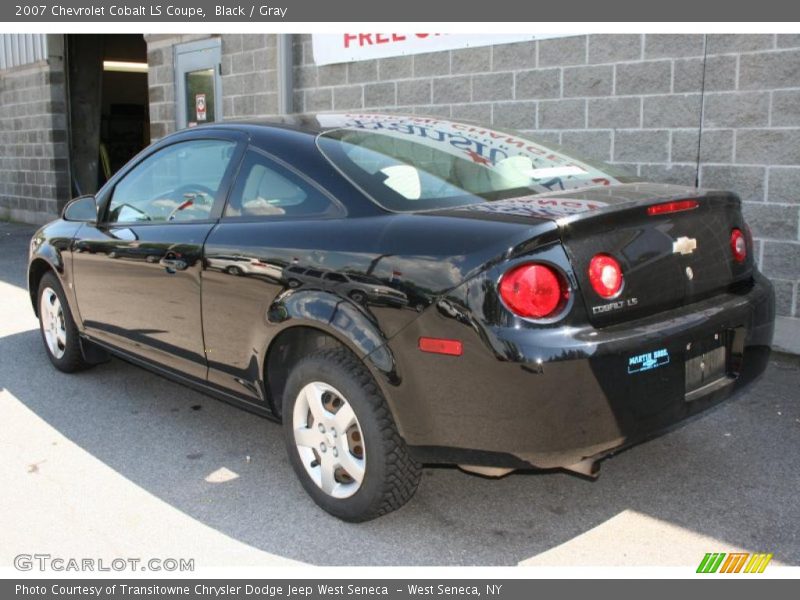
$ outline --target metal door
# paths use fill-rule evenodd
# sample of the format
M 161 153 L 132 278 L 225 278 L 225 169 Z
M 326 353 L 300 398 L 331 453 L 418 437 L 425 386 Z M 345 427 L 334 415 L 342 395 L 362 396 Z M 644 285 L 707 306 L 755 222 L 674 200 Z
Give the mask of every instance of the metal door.
M 176 115 L 178 128 L 192 127 L 203 123 L 222 120 L 221 57 L 220 38 L 213 38 L 179 45 L 175 47 Z

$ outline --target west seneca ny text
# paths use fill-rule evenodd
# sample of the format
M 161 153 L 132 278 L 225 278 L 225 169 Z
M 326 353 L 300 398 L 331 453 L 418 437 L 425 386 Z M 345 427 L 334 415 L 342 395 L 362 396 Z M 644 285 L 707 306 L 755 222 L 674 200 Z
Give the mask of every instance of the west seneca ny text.
M 106 5 L 88 4 L 79 6 L 59 4 L 31 3 L 31 4 L 15 4 L 15 15 L 23 17 L 65 17 L 70 18 L 121 17 L 157 18 L 174 17 L 190 20 L 203 20 L 209 18 L 243 18 L 264 17 L 285 18 L 288 12 L 288 7 L 278 7 L 255 3 L 240 5 L 214 5 L 213 12 L 201 6 L 169 4 L 143 4 L 125 3 Z
M 355 596 L 388 596 L 390 592 L 405 593 L 410 596 L 444 596 L 453 597 L 475 596 L 501 596 L 503 584 L 487 583 L 469 583 L 433 584 L 426 581 L 424 585 L 415 583 L 389 585 L 368 583 L 331 585 L 323 583 L 311 584 L 226 584 L 214 585 L 200 584 L 188 585 L 170 582 L 162 584 L 137 585 L 133 584 L 105 584 L 88 585 L 63 583 L 53 584 L 17 584 L 14 589 L 17 596 L 35 595 L 41 597 L 48 596 L 78 596 L 97 597 L 118 595 L 139 597 L 148 596 L 197 596 L 213 599 L 238 597 L 242 596 L 295 598 Z

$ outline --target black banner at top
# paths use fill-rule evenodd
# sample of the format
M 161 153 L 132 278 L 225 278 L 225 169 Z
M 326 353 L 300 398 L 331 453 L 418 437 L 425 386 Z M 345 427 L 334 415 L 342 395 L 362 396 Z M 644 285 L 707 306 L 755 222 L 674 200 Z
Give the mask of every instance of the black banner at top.
M 791 22 L 800 20 L 800 4 L 783 0 L 761 0 L 757 3 L 701 2 L 694 0 L 672 0 L 668 2 L 649 2 L 641 0 L 616 0 L 573 2 L 494 0 L 490 2 L 465 2 L 457 0 L 405 0 L 401 1 L 339 0 L 324 2 L 317 0 L 184 0 L 172 2 L 159 0 L 11 0 L 0 4 L 0 21 L 5 23 L 36 22 L 292 22 L 519 22 L 680 22 Z

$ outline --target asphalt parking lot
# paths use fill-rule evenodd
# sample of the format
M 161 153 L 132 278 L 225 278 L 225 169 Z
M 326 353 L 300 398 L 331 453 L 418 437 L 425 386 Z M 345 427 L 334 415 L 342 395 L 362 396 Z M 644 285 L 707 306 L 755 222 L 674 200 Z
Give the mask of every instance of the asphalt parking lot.
M 0 567 L 9 566 L 17 553 L 49 552 L 63 556 L 192 556 L 203 567 L 291 563 L 375 565 L 697 565 L 705 552 L 740 550 L 775 553 L 774 563 L 800 565 L 800 358 L 774 355 L 766 375 L 746 392 L 675 431 L 604 461 L 600 479 L 591 482 L 563 473 L 519 473 L 494 481 L 449 468 L 427 468 L 417 495 L 404 509 L 360 526 L 340 522 L 318 509 L 303 491 L 286 460 L 279 426 L 117 360 L 77 375 L 61 375 L 47 361 L 27 296 L 25 269 L 31 227 L 0 223 L 0 484 Z

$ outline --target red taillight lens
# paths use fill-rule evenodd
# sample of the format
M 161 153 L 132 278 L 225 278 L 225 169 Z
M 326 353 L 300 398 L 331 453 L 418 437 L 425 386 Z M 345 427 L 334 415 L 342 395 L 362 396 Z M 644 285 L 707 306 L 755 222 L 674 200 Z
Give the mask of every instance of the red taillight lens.
M 745 261 L 747 254 L 747 243 L 744 233 L 739 229 L 736 228 L 731 231 L 730 244 L 734 260 L 739 263 L 743 263 Z
M 672 201 L 654 205 L 647 207 L 647 212 L 649 216 L 654 216 L 664 214 L 684 211 L 696 208 L 699 204 L 697 200 L 681 200 L 677 201 Z
M 617 295 L 621 289 L 623 284 L 623 275 L 621 267 L 617 260 L 611 256 L 606 254 L 597 254 L 591 259 L 588 272 L 591 285 L 597 294 L 604 298 L 611 298 Z
M 558 274 L 554 269 L 546 265 L 533 263 L 517 266 L 503 275 L 499 285 L 500 295 L 510 310 L 519 316 L 528 318 L 539 319 L 551 316 L 564 304 L 569 297 L 569 290 L 563 277 Z

